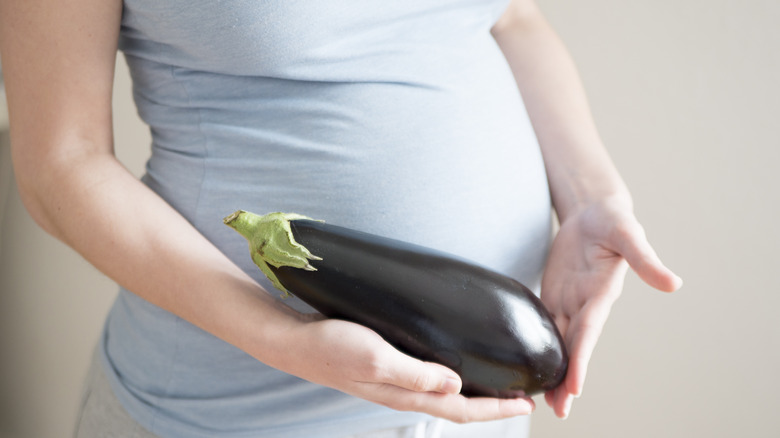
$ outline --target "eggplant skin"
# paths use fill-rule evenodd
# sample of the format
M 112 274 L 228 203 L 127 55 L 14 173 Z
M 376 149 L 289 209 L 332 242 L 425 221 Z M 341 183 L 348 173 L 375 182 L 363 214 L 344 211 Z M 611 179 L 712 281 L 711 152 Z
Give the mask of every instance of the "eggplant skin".
M 371 328 L 397 349 L 421 360 L 440 363 L 461 375 L 463 395 L 508 398 L 534 395 L 557 387 L 566 375 L 568 358 L 563 340 L 551 317 L 539 299 L 520 282 L 460 258 L 428 248 L 313 220 L 298 219 L 289 221 L 294 240 L 321 259 L 310 262 L 316 270 L 306 270 L 287 266 L 271 267 L 281 284 L 293 294 L 326 316 L 351 321 Z

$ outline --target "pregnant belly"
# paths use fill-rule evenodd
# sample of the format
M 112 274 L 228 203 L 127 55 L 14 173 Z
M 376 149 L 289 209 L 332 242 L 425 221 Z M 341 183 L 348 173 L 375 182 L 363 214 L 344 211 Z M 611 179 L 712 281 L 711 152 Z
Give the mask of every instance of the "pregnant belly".
M 146 181 L 228 254 L 254 274 L 256 270 L 246 259 L 245 244 L 234 240 L 220 219 L 238 208 L 263 213 L 274 211 L 295 212 L 327 221 L 452 252 L 509 273 L 529 272 L 529 288 L 534 285 L 546 252 L 550 221 L 550 204 L 545 172 L 537 142 L 520 97 L 505 74 L 479 80 L 443 81 L 444 87 L 428 87 L 391 83 L 304 83 L 274 79 L 256 80 L 228 105 L 209 105 L 197 101 L 199 110 L 182 136 L 158 134 Z

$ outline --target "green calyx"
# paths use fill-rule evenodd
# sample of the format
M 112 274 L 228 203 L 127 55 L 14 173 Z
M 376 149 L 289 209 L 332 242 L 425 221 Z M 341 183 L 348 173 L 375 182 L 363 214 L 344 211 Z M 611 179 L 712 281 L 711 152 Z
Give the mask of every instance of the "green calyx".
M 311 219 L 302 215 L 291 213 L 271 213 L 261 216 L 241 209 L 222 219 L 224 223 L 232 228 L 247 239 L 253 261 L 269 279 L 275 287 L 284 292 L 284 297 L 289 296 L 289 292 L 280 282 L 269 266 L 277 268 L 287 266 L 312 271 L 316 270 L 308 261 L 322 259 L 310 253 L 306 248 L 295 241 L 290 225 L 290 221 L 298 219 Z

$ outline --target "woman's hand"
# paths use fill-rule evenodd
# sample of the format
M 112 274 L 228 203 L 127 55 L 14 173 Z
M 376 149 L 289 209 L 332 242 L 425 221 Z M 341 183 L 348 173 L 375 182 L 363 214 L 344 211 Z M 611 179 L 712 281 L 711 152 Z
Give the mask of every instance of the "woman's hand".
M 294 363 L 278 364 L 286 371 L 308 380 L 397 410 L 422 412 L 459 423 L 490 420 L 530 414 L 535 406 L 530 398 L 507 399 L 487 398 L 467 398 L 459 394 L 461 387 L 461 380 L 455 372 L 441 365 L 421 361 L 399 352 L 373 331 L 360 325 L 336 319 L 322 319 L 306 323 L 287 333 L 289 347 L 288 356 L 301 358 Z
M 565 339 L 570 355 L 569 371 L 563 384 L 545 396 L 559 417 L 567 417 L 573 398 L 581 393 L 590 356 L 613 303 L 621 292 L 627 267 L 632 267 L 646 283 L 662 291 L 674 291 L 681 285 L 681 280 L 662 264 L 645 238 L 643 230 L 633 215 L 628 191 L 613 164 L 595 126 L 582 84 L 572 58 L 556 33 L 533 0 L 512 0 L 492 32 L 508 61 L 524 100 L 542 151 L 553 201 L 561 222 L 561 228 L 553 243 L 542 285 L 542 299 L 552 314 Z
M 569 370 L 563 383 L 557 388 L 548 392 L 545 397 L 547 402 L 561 419 L 568 416 L 573 398 L 581 394 L 590 358 L 612 305 L 621 293 L 627 268 L 631 267 L 647 284 L 662 291 L 670 292 L 680 288 L 682 280 L 664 266 L 646 239 L 643 229 L 631 211 L 629 202 L 604 201 L 592 204 L 573 212 L 562 221 L 560 229 L 553 242 L 542 284 L 541 298 L 553 317 L 564 338 L 570 355 Z

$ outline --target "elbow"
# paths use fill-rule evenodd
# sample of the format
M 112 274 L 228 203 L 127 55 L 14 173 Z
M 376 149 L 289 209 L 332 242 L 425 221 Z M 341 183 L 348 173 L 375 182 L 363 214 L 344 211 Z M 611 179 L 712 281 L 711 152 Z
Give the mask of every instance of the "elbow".
M 122 168 L 111 153 L 110 147 L 98 148 L 88 146 L 78 149 L 63 147 L 37 147 L 32 143 L 28 142 L 23 145 L 14 145 L 12 140 L 12 156 L 18 191 L 23 205 L 35 223 L 52 236 L 70 246 L 76 243 L 72 234 L 75 226 L 84 227 L 79 224 L 87 213 L 96 204 L 90 199 L 104 199 L 107 192 L 106 186 Z
M 37 172 L 29 170 L 15 164 L 14 169 L 18 194 L 25 209 L 36 224 L 48 233 L 57 237 L 57 230 L 52 217 L 51 208 L 48 204 L 43 181 L 46 178 L 38 178 L 35 176 Z
M 62 239 L 57 220 L 59 216 L 58 211 L 62 209 L 63 192 L 67 190 L 68 183 L 66 170 L 70 166 L 65 160 L 52 158 L 52 154 L 37 154 L 29 153 L 36 148 L 28 148 L 14 144 L 12 138 L 12 161 L 17 190 L 23 205 L 32 220 L 45 231 L 58 239 Z

